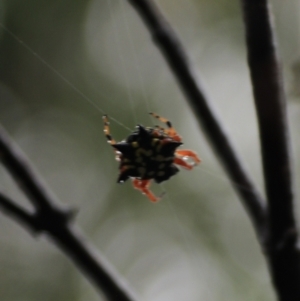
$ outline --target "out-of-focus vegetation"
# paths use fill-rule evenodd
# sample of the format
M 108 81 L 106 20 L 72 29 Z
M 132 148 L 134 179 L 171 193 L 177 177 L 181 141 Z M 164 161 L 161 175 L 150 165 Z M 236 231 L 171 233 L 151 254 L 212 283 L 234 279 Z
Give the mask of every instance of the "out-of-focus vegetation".
M 90 241 L 97 247 L 142 296 L 144 301 L 162 301 L 175 300 L 194 301 L 275 300 L 264 260 L 248 218 L 204 137 L 162 57 L 153 44 L 145 27 L 130 5 L 125 0 L 76 0 L 2 0 L 0 4 L 0 122 L 14 138 L 52 190 L 64 204 L 80 209 L 76 221 Z M 240 8 L 238 1 L 178 0 L 157 1 L 180 36 L 209 94 L 245 164 L 263 192 L 257 129 L 247 65 Z M 61 301 L 99 300 L 97 293 L 67 259 L 44 237 L 34 238 L 8 218 L 0 215 L 0 301 L 26 300 Z M 159 204 L 153 205 L 128 183 L 116 185 L 117 167 L 112 150 L 104 138 L 101 114 L 106 113 L 118 122 L 111 121 L 112 134 L 118 140 L 123 139 L 136 124 L 153 125 L 148 111 L 154 111 L 170 119 L 183 138 L 186 147 L 197 151 L 204 162 L 192 172 L 183 171 L 163 185 L 153 185 L 154 193 L 168 192 Z M 300 12 L 299 0 L 286 2 L 274 1 L 273 6 L 280 49 L 284 64 L 295 165 L 295 173 L 299 176 L 300 132 L 300 106 L 292 70 L 300 56 L 299 16 Z M 0 189 L 25 206 L 29 205 L 1 166 L 0 171 Z

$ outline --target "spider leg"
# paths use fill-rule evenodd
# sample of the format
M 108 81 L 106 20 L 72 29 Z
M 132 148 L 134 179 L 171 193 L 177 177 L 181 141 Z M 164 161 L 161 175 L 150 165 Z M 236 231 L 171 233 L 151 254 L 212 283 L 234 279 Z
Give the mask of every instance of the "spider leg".
M 193 167 L 201 162 L 201 160 L 197 155 L 196 153 L 190 150 L 177 150 L 175 153 L 176 156 L 174 160 L 174 163 L 183 167 L 186 169 L 191 170 Z M 190 164 L 183 159 L 185 157 L 187 157 L 193 159 L 194 163 L 195 164 Z
M 110 134 L 110 131 L 108 117 L 107 115 L 103 115 L 104 127 L 104 132 L 106 137 L 109 144 L 113 146 L 116 145 L 116 141 L 114 140 Z M 118 161 L 122 160 L 120 158 L 121 155 L 120 152 L 115 149 L 114 150 L 115 154 L 115 159 Z
M 178 150 L 174 153 L 177 155 L 181 157 L 188 157 L 193 159 L 194 160 L 195 164 L 197 164 L 201 163 L 201 160 L 196 153 L 190 150 Z
M 151 180 L 144 180 L 136 179 L 137 178 L 133 179 L 133 185 L 135 189 L 139 190 L 148 197 L 151 202 L 156 202 L 160 200 L 160 197 L 156 197 L 149 189 L 150 184 Z
M 181 141 L 181 137 L 180 136 L 173 127 L 170 121 L 167 119 L 160 116 L 155 113 L 151 112 L 150 115 L 157 119 L 166 124 L 168 128 L 167 129 L 163 129 L 165 133 L 173 139 L 177 141 Z
M 116 142 L 112 137 L 110 134 L 109 122 L 108 117 L 107 115 L 103 115 L 104 127 L 104 132 L 107 139 L 108 143 L 112 145 L 116 144 Z
M 190 164 L 185 161 L 181 158 L 177 157 L 176 156 L 173 162 L 175 162 L 173 163 L 179 165 L 188 170 L 191 170 L 193 167 L 194 166 Z

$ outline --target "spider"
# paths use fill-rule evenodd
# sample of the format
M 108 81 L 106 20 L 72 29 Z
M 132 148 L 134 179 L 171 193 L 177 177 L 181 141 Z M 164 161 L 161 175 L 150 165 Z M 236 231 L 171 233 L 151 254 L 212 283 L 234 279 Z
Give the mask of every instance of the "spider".
M 116 156 L 116 160 L 120 162 L 119 169 L 120 173 L 117 182 L 122 184 L 131 177 L 134 188 L 140 191 L 148 197 L 151 202 L 156 202 L 160 200 L 162 196 L 156 197 L 150 190 L 150 184 L 153 179 L 157 184 L 167 180 L 179 171 L 177 165 L 189 170 L 201 162 L 196 153 L 190 150 L 177 150 L 178 147 L 183 144 L 180 136 L 172 126 L 170 121 L 154 113 L 148 113 L 162 122 L 166 124 L 167 128 L 158 126 L 152 127 L 145 127 L 141 125 L 137 125 L 135 130 L 124 140 L 120 142 L 116 142 L 110 134 L 109 122 L 107 114 L 103 116 L 104 126 L 104 132 L 108 142 L 114 149 Z M 191 159 L 194 163 L 188 163 Z

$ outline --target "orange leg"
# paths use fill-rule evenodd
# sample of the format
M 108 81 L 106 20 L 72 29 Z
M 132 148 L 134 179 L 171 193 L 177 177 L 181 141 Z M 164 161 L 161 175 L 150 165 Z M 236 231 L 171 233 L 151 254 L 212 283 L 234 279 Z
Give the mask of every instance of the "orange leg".
M 201 162 L 201 160 L 197 155 L 196 153 L 190 150 L 177 150 L 175 153 L 176 156 L 174 160 L 174 163 L 183 167 L 186 169 L 191 170 L 193 167 Z M 194 162 L 194 164 L 191 164 L 187 162 L 187 161 L 183 159 L 184 157 L 191 158 Z
M 158 128 L 163 129 L 164 132 L 174 140 L 179 142 L 181 141 L 181 137 L 180 136 L 173 127 L 171 123 L 168 119 L 162 117 L 154 113 L 148 113 L 154 117 L 167 125 L 168 129 L 164 129 L 158 126 Z
M 190 164 L 185 161 L 181 158 L 176 157 L 175 156 L 174 163 L 183 167 L 186 169 L 191 170 L 193 167 L 194 166 Z
M 107 115 L 103 115 L 104 128 L 104 132 L 107 139 L 108 143 L 112 145 L 112 146 L 116 144 L 116 142 L 112 137 L 110 133 L 110 131 L 108 117 Z M 115 149 L 114 148 L 115 156 L 116 154 L 115 159 L 118 161 L 120 161 L 120 152 L 119 152 Z
M 196 153 L 190 150 L 178 150 L 174 153 L 177 153 L 175 154 L 181 157 L 188 157 L 193 159 L 195 163 L 195 164 L 199 164 L 201 161 L 201 160 Z
M 145 180 L 133 179 L 133 185 L 135 189 L 139 190 L 148 197 L 151 202 L 156 202 L 160 200 L 160 197 L 156 197 L 149 189 L 150 184 L 151 180 Z
M 112 145 L 116 144 L 116 142 L 112 137 L 110 134 L 110 130 L 109 125 L 108 117 L 107 115 L 103 115 L 104 128 L 104 132 L 108 142 L 109 143 Z

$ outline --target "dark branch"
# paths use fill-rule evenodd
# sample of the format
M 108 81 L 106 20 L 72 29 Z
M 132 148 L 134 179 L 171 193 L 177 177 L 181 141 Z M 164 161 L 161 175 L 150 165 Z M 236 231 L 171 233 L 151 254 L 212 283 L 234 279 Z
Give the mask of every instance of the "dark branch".
M 6 197 L 0 194 L 0 210 L 1 210 L 25 225 L 31 230 L 36 233 L 45 232 L 55 241 L 58 246 L 84 273 L 99 290 L 106 295 L 107 299 L 113 301 L 136 301 L 138 299 L 125 283 L 122 278 L 114 271 L 100 254 L 96 254 L 72 229 L 69 224 L 70 219 L 73 215 L 71 211 L 60 208 L 49 192 L 36 175 L 23 154 L 11 140 L 4 130 L 0 128 L 0 158 L 21 188 L 27 195 L 35 207 L 36 211 L 32 214 L 28 213 Z
M 24 209 L 17 205 L 10 199 L 6 196 L 1 193 L 0 194 L 0 210 L 4 213 L 8 215 L 10 217 L 21 223 L 21 224 L 26 226 L 29 230 L 33 232 L 33 233 L 37 231 L 37 227 L 35 217 L 31 214 L 30 213 L 25 211 Z
M 109 301 L 134 301 L 141 300 L 135 294 L 126 282 L 112 267 L 103 256 L 103 255 L 87 244 L 84 240 L 73 227 L 68 226 L 64 228 L 58 229 L 57 233 L 51 231 L 50 235 L 54 241 L 75 264 L 95 285 L 98 289 L 100 291 L 105 294 Z
M 203 128 L 212 145 L 213 148 L 228 174 L 232 182 L 239 184 L 234 186 L 241 198 L 251 218 L 256 230 L 258 237 L 263 240 L 265 233 L 266 212 L 264 202 L 243 166 L 222 126 L 220 121 L 217 117 L 212 108 L 207 97 L 202 90 L 199 80 L 196 77 L 181 43 L 168 23 L 151 0 L 128 0 L 137 10 L 148 28 L 155 42 L 164 56 L 175 76 L 181 88 L 185 94 L 200 124 Z
M 40 179 L 33 170 L 22 153 L 11 140 L 8 135 L 2 127 L 0 127 L 0 160 L 8 170 L 21 190 L 26 194 L 30 202 L 34 205 L 36 209 L 41 210 L 46 209 L 51 209 L 52 205 L 49 201 L 50 200 L 56 204 L 57 204 L 52 195 L 44 187 L 43 183 L 41 183 Z
M 281 300 L 287 301 L 292 300 L 300 300 L 300 271 L 299 256 L 297 248 L 297 231 L 294 216 L 292 183 L 289 141 L 289 136 L 287 126 L 286 101 L 281 77 L 282 73 L 278 62 L 269 9 L 269 4 L 267 0 L 242 0 L 247 42 L 249 64 L 258 119 L 260 135 L 265 184 L 269 208 L 270 230 L 268 244 L 270 263 L 274 283 Z

